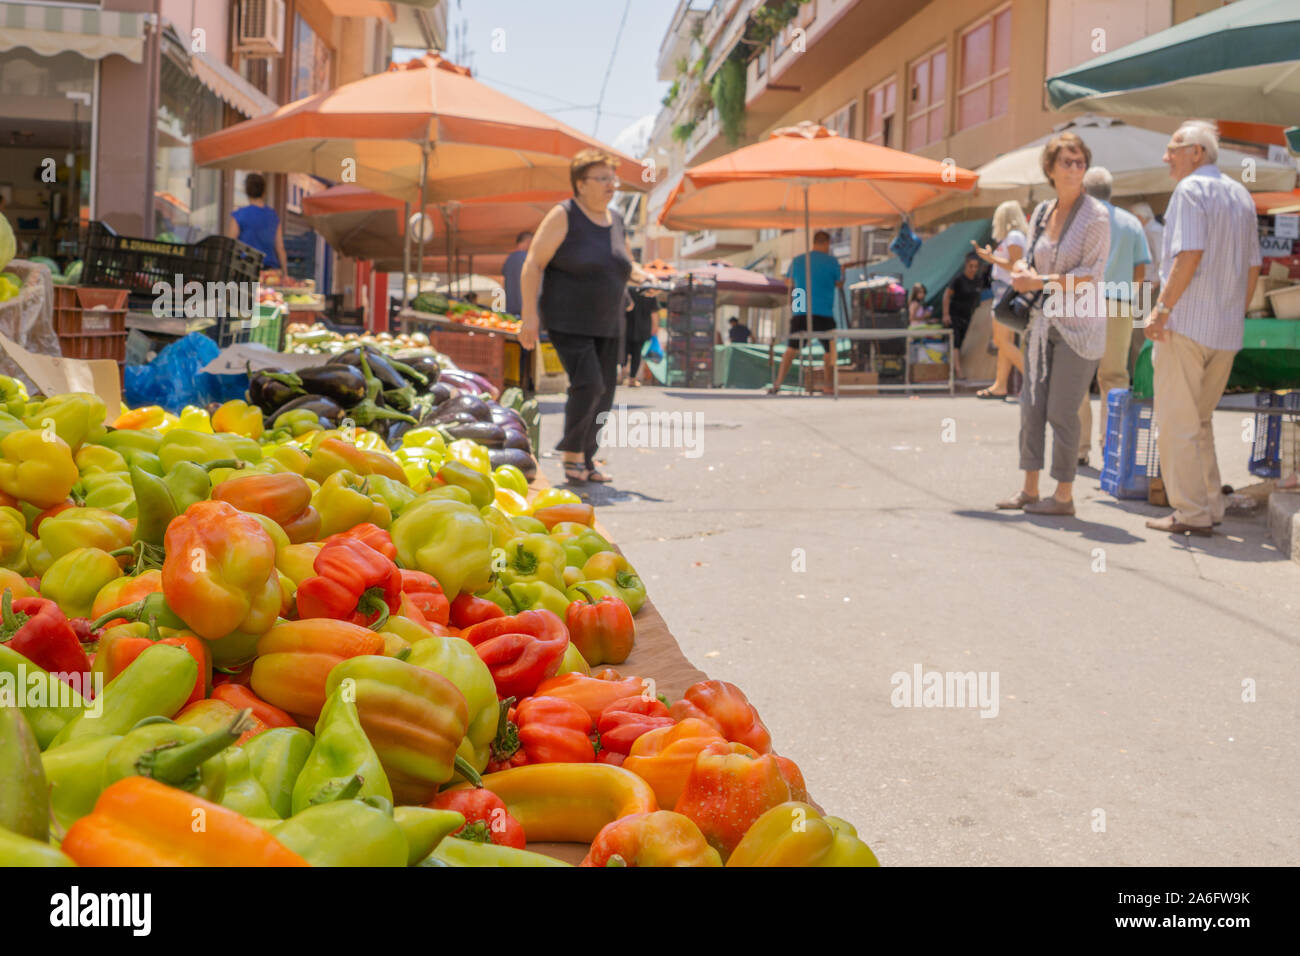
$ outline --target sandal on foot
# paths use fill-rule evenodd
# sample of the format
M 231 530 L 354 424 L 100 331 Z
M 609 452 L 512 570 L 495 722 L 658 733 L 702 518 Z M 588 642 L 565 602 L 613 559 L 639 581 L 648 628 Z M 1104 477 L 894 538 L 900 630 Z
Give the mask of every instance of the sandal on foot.
M 582 462 L 569 462 L 567 461 L 563 463 L 564 474 L 566 483 L 585 483 L 590 480 L 591 472 Z
M 1030 514 L 1058 516 L 1075 516 L 1075 507 L 1072 500 L 1063 502 L 1053 496 L 1035 502 L 1027 503 L 1023 509 L 1025 513 Z
M 599 483 L 608 483 L 612 481 L 611 477 L 604 474 L 595 469 L 590 469 L 587 473 L 586 480 L 590 482 Z
M 1013 497 L 997 502 L 996 508 L 1000 510 L 1020 510 L 1025 509 L 1027 505 L 1036 503 L 1040 501 L 1040 497 L 1029 495 L 1022 490 L 1016 493 Z
M 976 391 L 976 397 L 980 399 L 1005 399 L 1007 396 L 1007 392 L 999 393 L 994 392 L 990 387 Z

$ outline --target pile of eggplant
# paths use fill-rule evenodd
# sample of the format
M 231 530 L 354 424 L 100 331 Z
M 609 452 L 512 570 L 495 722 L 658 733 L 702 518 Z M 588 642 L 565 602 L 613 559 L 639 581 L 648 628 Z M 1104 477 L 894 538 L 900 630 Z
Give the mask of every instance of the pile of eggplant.
M 537 402 L 525 402 L 518 389 L 509 389 L 503 396 L 489 381 L 476 373 L 455 369 L 443 369 L 433 354 L 399 361 L 368 345 L 332 355 L 325 364 L 292 372 L 284 369 L 249 370 L 248 401 L 263 410 L 268 431 L 274 429 L 278 418 L 290 411 L 307 410 L 315 414 L 322 428 L 338 428 L 345 419 L 376 432 L 390 448 L 398 448 L 406 431 L 418 426 L 436 426 L 448 441 L 468 438 L 488 447 L 493 468 L 503 464 L 515 464 L 531 479 L 537 468 L 532 452 L 537 438 Z

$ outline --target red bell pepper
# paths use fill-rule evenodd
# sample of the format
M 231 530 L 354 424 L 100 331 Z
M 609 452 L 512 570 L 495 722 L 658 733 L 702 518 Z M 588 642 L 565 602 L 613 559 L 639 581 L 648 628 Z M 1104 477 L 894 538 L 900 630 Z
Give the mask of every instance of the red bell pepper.
M 768 753 L 771 749 L 770 734 L 743 692 L 733 684 L 718 680 L 706 680 L 695 684 L 687 689 L 683 699 L 674 703 L 670 709 L 671 715 L 679 721 L 689 717 L 703 720 L 719 731 L 727 740 L 744 744 L 760 753 Z
M 377 630 L 398 607 L 401 593 L 401 574 L 393 561 L 361 541 L 345 539 L 332 540 L 322 547 L 312 564 L 317 575 L 303 581 L 296 592 L 299 618 L 328 618 L 348 621 Z
M 361 541 L 390 559 L 395 561 L 397 557 L 397 551 L 389 533 L 385 530 L 372 523 L 360 523 L 347 531 L 337 533 L 326 538 L 324 543 L 327 544 L 332 541 L 342 539 Z
M 456 628 L 465 629 L 488 620 L 506 617 L 505 611 L 493 601 L 477 597 L 467 592 L 462 592 L 451 602 L 449 610 L 449 623 Z
M 443 625 L 448 625 L 450 618 L 450 604 L 437 580 L 430 574 L 415 570 L 401 569 L 401 590 L 421 612 L 426 622 Z
M 535 692 L 538 696 L 553 696 L 571 700 L 583 707 L 595 724 L 608 706 L 624 698 L 646 694 L 647 683 L 641 678 L 633 676 L 613 679 L 600 679 L 575 672 L 570 672 L 544 681 Z
M 520 742 L 530 764 L 545 763 L 585 763 L 595 761 L 595 751 L 589 736 L 592 730 L 592 722 L 586 711 L 578 704 L 572 701 L 553 697 L 530 697 L 520 702 L 516 710 L 515 721 Z
M 478 788 L 472 789 L 441 792 L 428 806 L 433 808 L 453 811 L 462 814 L 467 822 L 451 836 L 473 841 L 521 849 L 526 847 L 526 835 L 523 827 L 509 812 L 503 800 L 490 790 Z
M 209 646 L 191 632 L 182 630 L 171 632 L 164 638 L 152 617 L 146 626 L 143 622 L 118 625 L 102 632 L 94 664 L 95 671 L 103 673 L 105 682 L 110 681 L 125 670 L 146 649 L 156 643 L 180 647 L 189 653 L 196 661 L 198 671 L 194 686 L 184 706 L 188 706 L 205 698 L 212 671 Z
M 492 673 L 499 698 L 513 697 L 521 699 L 532 694 L 541 682 L 557 672 L 569 642 L 568 634 L 562 620 L 550 610 L 538 609 L 523 612 L 516 616 L 491 619 L 468 628 L 460 636 L 471 644 Z
M 248 687 L 238 683 L 226 682 L 215 687 L 210 695 L 211 699 L 228 703 L 237 710 L 249 709 L 255 717 L 267 727 L 297 727 L 297 723 L 288 713 L 261 699 Z
M 597 723 L 601 752 L 616 752 L 624 755 L 628 754 L 634 741 L 644 733 L 660 727 L 671 726 L 675 721 L 670 717 L 668 709 L 660 700 L 639 695 L 621 698 L 607 706 L 601 713 Z
M 635 637 L 635 626 L 629 606 L 621 598 L 606 596 L 597 601 L 580 584 L 575 587 L 587 600 L 571 602 L 566 611 L 566 622 L 572 642 L 590 665 L 624 662 L 631 652 Z
M 0 642 L 75 687 L 87 683 L 81 676 L 91 670 L 90 660 L 68 620 L 55 602 L 37 597 L 13 599 L 12 590 L 6 589 L 0 602 Z M 92 697 L 91 687 L 80 687 L 83 696 Z

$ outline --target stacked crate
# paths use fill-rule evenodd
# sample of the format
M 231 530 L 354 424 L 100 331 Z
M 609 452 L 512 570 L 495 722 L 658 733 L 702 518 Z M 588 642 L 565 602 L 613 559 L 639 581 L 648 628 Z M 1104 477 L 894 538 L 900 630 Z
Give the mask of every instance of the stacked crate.
M 712 387 L 714 380 L 715 315 L 717 304 L 716 280 L 704 280 L 689 274 L 674 284 L 668 296 L 668 333 L 666 385 L 705 388 Z

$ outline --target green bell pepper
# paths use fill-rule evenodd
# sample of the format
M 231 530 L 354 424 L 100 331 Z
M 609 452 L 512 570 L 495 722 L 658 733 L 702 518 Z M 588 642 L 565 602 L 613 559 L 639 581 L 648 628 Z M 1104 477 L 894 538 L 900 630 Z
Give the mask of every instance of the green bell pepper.
M 470 494 L 471 502 L 476 508 L 483 509 L 495 501 L 495 486 L 490 476 L 465 464 L 458 460 L 448 460 L 436 471 L 436 477 L 446 485 L 453 485 L 465 488 Z
M 393 819 L 404 835 L 408 848 L 407 866 L 414 866 L 427 857 L 445 839 L 464 825 L 465 819 L 460 813 L 448 810 L 439 810 L 421 806 L 399 806 L 394 808 Z
M 93 442 L 113 449 L 127 457 L 127 448 L 157 455 L 164 435 L 155 429 L 113 429 Z
M 77 820 L 91 813 L 100 793 L 107 785 L 107 756 L 122 739 L 121 735 L 114 734 L 97 737 L 86 737 L 51 747 L 42 754 L 42 764 L 46 781 L 50 789 L 50 807 L 55 822 L 65 830 Z
M 373 474 L 366 477 L 365 481 L 368 488 L 367 492 L 372 499 L 382 500 L 389 508 L 392 515 L 397 516 L 403 508 L 417 497 L 417 493 L 408 485 L 386 476 L 377 474 Z
M 460 501 L 423 497 L 410 503 L 392 523 L 390 532 L 400 560 L 406 568 L 424 571 L 437 579 L 448 599 L 453 600 L 463 591 L 476 591 L 487 587 L 490 582 L 492 538 L 490 530 L 477 509 Z
M 305 729 L 296 727 L 280 727 L 270 729 L 252 738 L 241 748 L 248 756 L 251 772 L 265 792 L 275 817 L 288 818 L 293 813 L 292 798 L 295 784 L 314 747 L 314 736 Z
M 539 520 L 531 516 L 525 515 L 519 515 L 515 516 L 510 516 L 510 520 L 523 534 L 548 534 L 547 526 Z
M 251 761 L 245 747 L 228 747 L 221 755 L 225 763 L 225 785 L 219 803 L 247 817 L 278 817 L 263 786 L 253 774 Z
M 85 444 L 77 451 L 74 460 L 83 479 L 89 474 L 118 473 L 125 473 L 128 466 L 121 453 L 104 445 L 96 444 Z
M 8 376 L 0 376 L 0 411 L 11 416 L 18 416 L 23 414 L 29 400 L 26 388 L 22 381 Z
M 84 442 L 97 440 L 105 435 L 106 407 L 102 399 L 92 393 L 80 392 L 70 392 L 52 396 L 34 405 L 29 405 L 23 419 L 28 428 L 43 429 L 49 424 L 57 435 L 75 452 Z
M 504 547 L 504 566 L 498 569 L 499 578 L 505 585 L 528 584 L 539 582 L 547 584 L 558 591 L 563 589 L 563 570 L 566 565 L 566 554 L 563 546 L 546 535 L 532 534 L 511 541 Z
M 406 838 L 401 828 L 388 812 L 357 800 L 343 799 L 303 808 L 287 820 L 271 828 L 271 833 L 282 843 L 314 866 L 377 866 L 406 867 L 410 851 Z
M 568 607 L 575 599 L 563 591 L 543 581 L 534 581 L 507 585 L 504 590 L 514 605 L 517 613 L 527 610 L 542 609 L 550 610 L 564 620 Z
M 37 840 L 0 828 L 0 859 L 7 867 L 76 867 L 75 863 L 58 849 L 46 842 Z
M 361 726 L 356 705 L 347 686 L 341 685 L 331 693 L 322 710 L 316 726 L 314 746 L 294 786 L 291 806 L 295 815 L 310 806 L 334 800 L 356 775 L 363 781 L 358 795 L 362 797 L 379 796 L 392 803 L 392 791 L 379 758 Z
M 495 684 L 490 670 L 482 660 L 473 646 L 463 639 L 449 636 L 431 636 L 413 643 L 405 659 L 408 663 L 429 669 L 450 680 L 460 691 L 466 701 L 469 719 L 466 736 L 458 748 L 458 754 L 468 760 L 480 773 L 486 768 L 490 758 L 490 746 L 496 735 L 500 713 Z
M 42 577 L 58 558 L 78 548 L 94 547 L 110 553 L 131 545 L 132 529 L 127 519 L 104 509 L 84 507 L 67 509 L 44 519 L 40 525 L 38 540 L 30 546 L 27 557 L 33 572 Z
M 60 557 L 47 569 L 41 579 L 41 595 L 56 603 L 67 618 L 88 618 L 96 596 L 100 589 L 123 574 L 122 569 L 114 557 L 100 548 L 76 548 Z
M 421 862 L 419 866 L 472 867 L 566 867 L 570 865 L 561 861 L 544 855 L 490 843 L 482 843 L 451 837 L 442 841 L 428 858 Z
M 110 472 L 89 472 L 84 474 L 78 486 L 74 486 L 74 493 L 80 493 L 85 506 L 109 511 L 127 519 L 136 518 L 138 513 L 136 498 L 129 474 Z
M 105 786 L 132 776 L 146 776 L 214 802 L 220 802 L 226 785 L 227 767 L 223 752 L 252 726 L 250 714 L 242 711 L 225 727 L 207 733 L 198 727 L 167 722 L 151 722 L 135 728 L 122 737 L 107 754 L 105 766 Z
M 233 458 L 252 463 L 260 462 L 262 458 L 260 445 L 252 439 L 232 433 L 206 433 L 176 428 L 167 432 L 163 438 L 157 452 L 163 468 L 170 473 L 180 462 L 203 463 Z
M 15 706 L 0 706 L 0 830 L 7 830 L 33 839 L 46 840 L 49 836 L 49 794 L 40 759 L 40 751 L 35 736 L 22 711 Z
M 27 550 L 30 542 L 35 540 L 26 532 L 27 522 L 23 514 L 15 508 L 5 506 L 0 508 L 0 567 L 22 573 L 28 569 Z
M 582 575 L 589 580 L 601 580 L 609 582 L 615 587 L 618 596 L 622 598 L 635 616 L 646 600 L 646 588 L 641 578 L 622 555 L 613 551 L 602 551 L 592 556 L 582 568 Z
M 522 532 L 512 523 L 508 515 L 495 505 L 491 505 L 480 510 L 480 513 L 492 534 L 495 560 L 495 549 L 503 549 L 512 541 L 523 536 Z
M 172 645 L 156 644 L 147 648 L 129 665 L 109 683 L 95 700 L 93 707 L 83 711 L 67 723 L 52 740 L 51 747 L 82 738 L 125 734 L 139 721 L 148 717 L 161 716 L 169 718 L 182 708 L 193 690 L 198 676 L 198 664 L 187 650 Z
M 514 602 L 500 586 L 495 585 L 475 593 L 475 597 L 490 601 L 498 606 L 509 616 L 519 612 Z
M 497 486 L 511 490 L 526 498 L 528 493 L 528 482 L 522 471 L 516 466 L 507 464 L 498 467 L 492 471 L 492 479 Z

